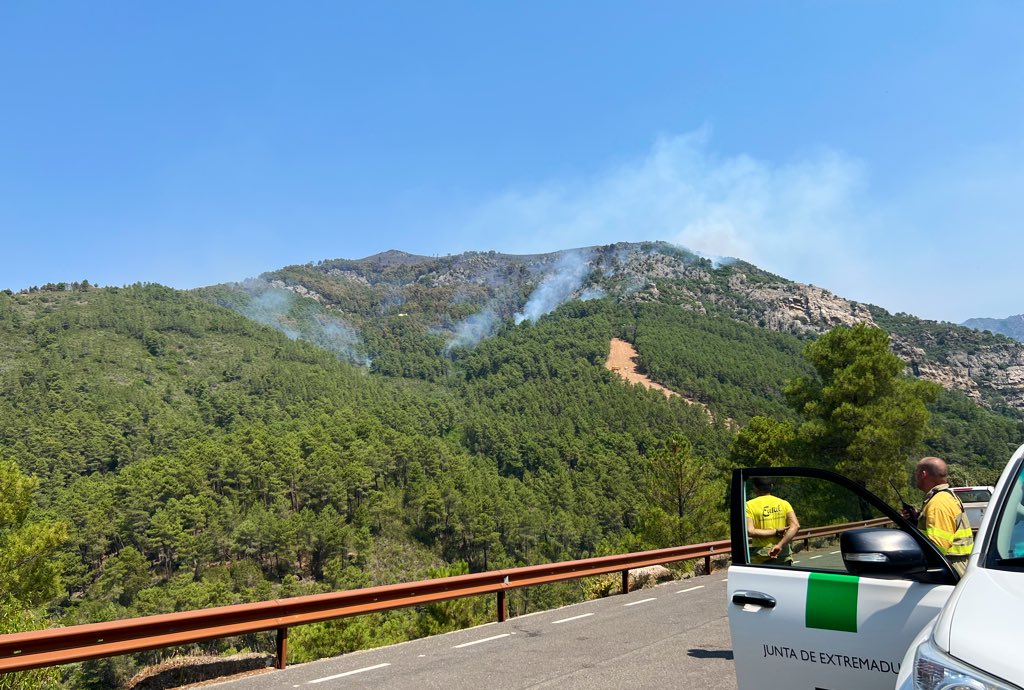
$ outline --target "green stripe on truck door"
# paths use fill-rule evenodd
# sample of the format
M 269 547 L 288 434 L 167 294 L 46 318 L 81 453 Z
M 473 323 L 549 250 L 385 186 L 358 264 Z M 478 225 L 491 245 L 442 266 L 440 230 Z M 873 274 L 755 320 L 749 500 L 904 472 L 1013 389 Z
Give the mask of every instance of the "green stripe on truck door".
M 857 633 L 857 606 L 859 577 L 844 574 L 824 573 L 810 573 L 808 581 L 805 624 L 807 628 L 812 628 Z

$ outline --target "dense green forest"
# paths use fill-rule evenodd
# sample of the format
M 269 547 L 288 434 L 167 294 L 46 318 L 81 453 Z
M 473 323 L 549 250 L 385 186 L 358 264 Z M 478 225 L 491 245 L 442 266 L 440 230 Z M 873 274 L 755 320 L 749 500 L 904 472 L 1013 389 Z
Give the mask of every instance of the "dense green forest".
M 363 324 L 355 358 L 288 335 L 218 305 L 217 291 L 196 295 L 153 285 L 97 289 L 84 284 L 72 290 L 0 295 L 0 482 L 19 489 L 0 497 L 0 547 L 17 544 L 38 556 L 10 570 L 37 595 L 0 598 L 0 631 L 106 620 L 724 538 L 725 483 L 737 428 L 762 417 L 797 426 L 802 420 L 788 387 L 793 380 L 815 381 L 816 369 L 805 353 L 810 340 L 664 304 L 601 299 L 568 303 L 535 323 L 505 324 L 475 347 L 447 348 L 445 337 L 424 327 L 411 306 Z M 923 446 L 953 459 L 962 479 L 988 479 L 1023 435 L 1020 419 L 979 407 L 959 393 L 943 392 L 927 400 L 931 423 L 922 429 Z M 445 630 L 488 619 L 491 600 L 469 600 L 297 628 L 291 640 L 290 656 L 298 661 Z M 110 688 L 168 651 L 103 660 L 21 678 L 26 683 Z M 707 404 L 711 411 L 626 383 L 603 367 L 612 336 L 635 343 L 642 367 L 655 379 Z M 517 592 L 510 605 L 519 614 L 583 597 L 594 585 L 579 582 Z M 269 639 L 260 635 L 206 644 L 205 649 L 269 648 Z
M 685 391 L 711 406 L 713 410 L 742 423 L 759 414 L 787 416 L 792 414 L 783 399 L 784 383 L 793 378 L 811 373 L 810 365 L 800 356 L 805 341 L 794 336 L 760 329 L 723 316 L 708 316 L 662 304 L 645 304 L 635 307 L 636 327 L 632 339 L 641 354 L 640 363 L 652 378 L 678 391 Z
M 724 456 L 729 436 L 689 406 L 630 388 L 601 367 L 620 315 L 608 305 L 516 329 L 456 358 L 444 385 L 373 375 L 320 349 L 178 291 L 149 286 L 0 296 L 0 456 L 39 480 L 31 521 L 62 526 L 68 535 L 57 551 L 63 593 L 44 605 L 50 620 L 71 624 L 421 578 L 439 574 L 579 557 L 659 544 L 644 537 L 643 520 L 652 521 L 648 459 L 664 439 L 679 432 L 710 457 Z M 488 602 L 433 607 L 448 613 L 396 613 L 382 626 L 362 618 L 298 632 L 291 651 L 297 660 L 482 620 Z M 70 684 L 101 686 L 121 681 L 134 667 L 128 659 L 81 664 Z M 512 604 L 521 612 L 579 596 L 580 584 L 524 594 Z M 699 539 L 707 532 L 696 527 L 686 538 Z

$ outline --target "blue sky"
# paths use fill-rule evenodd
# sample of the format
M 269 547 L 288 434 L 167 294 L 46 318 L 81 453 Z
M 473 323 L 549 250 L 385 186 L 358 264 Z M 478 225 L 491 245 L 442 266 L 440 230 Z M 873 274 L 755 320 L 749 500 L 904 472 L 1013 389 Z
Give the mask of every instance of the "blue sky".
M 0 2 L 0 289 L 84 278 L 104 286 L 149 281 L 187 288 L 250 277 L 289 264 L 332 258 L 358 258 L 391 248 L 429 255 L 478 250 L 530 253 L 620 241 L 667 240 L 710 254 L 736 255 L 786 277 L 898 311 L 949 321 L 1024 313 L 1017 280 L 1024 214 L 1024 4 L 842 1 L 767 3 L 589 2 L 336 2 L 262 3 L 252 1 L 212 3 Z

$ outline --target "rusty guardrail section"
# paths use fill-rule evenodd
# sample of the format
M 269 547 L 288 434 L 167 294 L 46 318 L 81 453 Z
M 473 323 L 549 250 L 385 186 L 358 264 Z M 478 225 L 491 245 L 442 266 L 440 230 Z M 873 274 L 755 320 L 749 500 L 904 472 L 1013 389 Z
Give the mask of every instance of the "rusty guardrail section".
M 809 547 L 809 543 L 811 539 L 831 537 L 852 529 L 878 527 L 893 523 L 889 518 L 876 518 L 857 522 L 821 527 L 803 529 L 799 530 L 797 534 L 792 541 L 803 541 L 805 549 Z
M 513 589 L 616 572 L 622 573 L 622 592 L 628 592 L 628 570 L 666 563 L 703 558 L 706 572 L 711 572 L 711 557 L 731 554 L 729 539 L 685 546 L 494 571 L 316 595 L 229 606 L 20 633 L 0 635 L 0 674 L 161 648 L 250 633 L 277 630 L 276 668 L 284 669 L 287 655 L 287 631 L 289 627 L 357 615 L 476 595 L 497 593 L 497 621 L 507 619 L 506 592 Z M 852 528 L 878 526 L 889 521 L 883 519 L 801 530 L 795 540 L 832 536 Z

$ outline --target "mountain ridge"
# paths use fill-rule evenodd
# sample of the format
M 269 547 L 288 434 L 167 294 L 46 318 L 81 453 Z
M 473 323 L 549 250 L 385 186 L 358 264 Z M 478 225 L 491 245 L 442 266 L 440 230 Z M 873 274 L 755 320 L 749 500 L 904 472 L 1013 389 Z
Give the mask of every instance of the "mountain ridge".
M 1024 411 L 1024 346 L 1009 337 L 988 334 L 951 323 L 921 319 L 844 298 L 824 288 L 789 280 L 737 259 L 715 261 L 662 241 L 580 247 L 542 254 L 517 255 L 488 251 L 429 257 L 391 250 L 357 260 L 335 259 L 286 267 L 262 274 L 255 284 L 210 286 L 206 294 L 221 291 L 221 304 L 240 310 L 235 300 L 223 299 L 224 291 L 263 294 L 269 290 L 283 290 L 318 303 L 325 313 L 343 320 L 365 340 L 369 321 L 411 317 L 425 333 L 444 334 L 447 348 L 470 347 L 496 332 L 501 323 L 535 319 L 571 299 L 608 298 L 628 303 L 659 302 L 704 314 L 719 314 L 769 330 L 813 338 L 835 326 L 861 323 L 881 327 L 890 333 L 893 351 L 906 362 L 908 373 L 966 393 L 977 402 Z M 367 343 L 367 360 L 375 360 L 374 344 Z
M 1001 334 L 1019 341 L 1024 342 L 1024 314 L 1019 314 L 1000 319 L 998 318 L 974 318 L 964 321 L 961 325 L 977 330 L 985 331 L 985 330 Z

